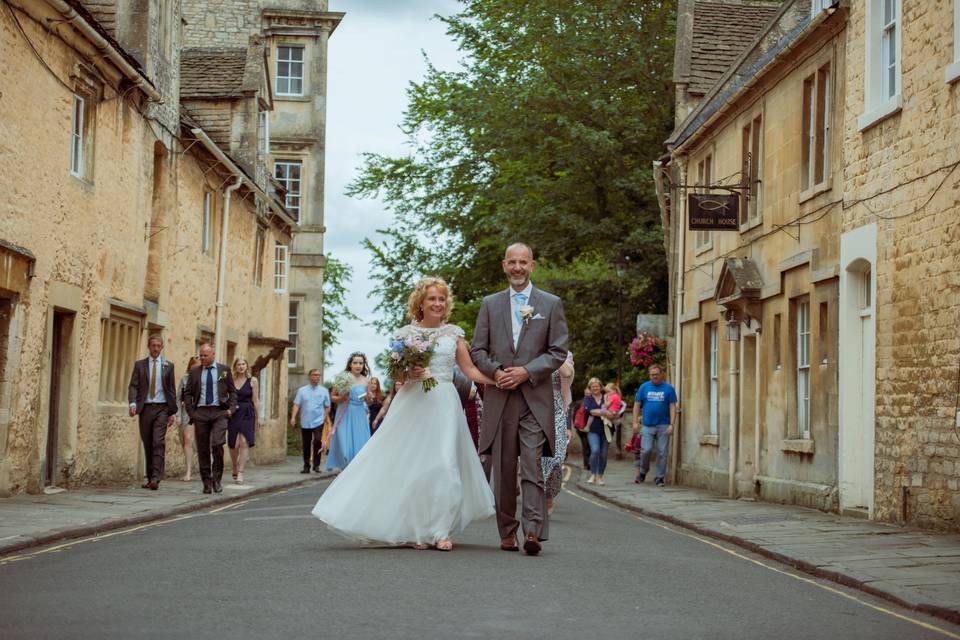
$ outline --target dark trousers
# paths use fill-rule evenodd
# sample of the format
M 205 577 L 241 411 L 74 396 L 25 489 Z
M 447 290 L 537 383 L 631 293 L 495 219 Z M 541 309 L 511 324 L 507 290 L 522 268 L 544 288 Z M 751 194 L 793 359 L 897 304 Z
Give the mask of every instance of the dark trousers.
M 536 534 L 540 540 L 548 540 L 548 524 L 545 489 L 540 461 L 546 437 L 520 391 L 512 391 L 509 396 L 502 415 L 499 430 L 493 444 L 493 468 L 497 523 L 501 538 L 513 537 L 521 524 L 524 534 Z M 521 493 L 521 521 L 516 520 L 518 465 L 519 470 Z
M 583 459 L 583 470 L 590 470 L 590 465 L 591 449 L 588 437 L 588 432 L 581 431 L 575 429 L 576 432 L 580 440 Z
M 227 431 L 228 421 L 225 410 L 218 407 L 198 407 L 193 416 L 193 420 L 195 427 L 198 456 L 198 464 L 202 481 L 205 487 L 210 485 L 212 481 L 221 482 L 224 464 L 223 460 Z
M 139 425 L 140 435 L 144 449 L 145 475 L 147 479 L 159 482 L 164 477 L 165 461 L 165 440 L 168 422 L 167 405 L 160 403 L 144 404 L 139 415 Z
M 311 466 L 311 451 L 313 455 L 313 467 L 318 469 L 321 461 L 322 447 L 322 433 L 324 426 L 322 425 L 312 429 L 305 429 L 301 428 L 302 446 L 302 451 L 304 467 L 306 469 Z

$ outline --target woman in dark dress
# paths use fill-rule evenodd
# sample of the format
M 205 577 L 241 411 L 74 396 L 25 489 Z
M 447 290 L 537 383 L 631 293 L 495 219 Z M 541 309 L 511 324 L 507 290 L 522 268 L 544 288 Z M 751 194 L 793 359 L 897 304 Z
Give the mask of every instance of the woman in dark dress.
M 234 481 L 238 484 L 243 484 L 243 473 L 249 454 L 249 449 L 255 447 L 255 435 L 257 420 L 259 413 L 258 380 L 249 376 L 249 365 L 245 358 L 239 357 L 233 363 L 233 381 L 236 389 L 238 409 L 229 419 L 228 428 L 228 445 L 230 452 Z
M 371 436 L 379 425 L 376 421 L 377 416 L 379 415 L 384 403 L 385 398 L 378 377 L 373 377 L 368 381 L 367 394 L 365 399 L 368 406 L 368 412 Z

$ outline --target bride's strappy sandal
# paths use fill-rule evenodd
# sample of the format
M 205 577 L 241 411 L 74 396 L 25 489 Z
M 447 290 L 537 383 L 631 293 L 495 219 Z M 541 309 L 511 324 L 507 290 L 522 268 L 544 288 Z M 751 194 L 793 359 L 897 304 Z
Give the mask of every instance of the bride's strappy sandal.
M 453 542 L 449 539 L 444 539 L 437 542 L 436 546 L 437 550 L 441 551 L 445 551 L 445 552 L 453 550 Z

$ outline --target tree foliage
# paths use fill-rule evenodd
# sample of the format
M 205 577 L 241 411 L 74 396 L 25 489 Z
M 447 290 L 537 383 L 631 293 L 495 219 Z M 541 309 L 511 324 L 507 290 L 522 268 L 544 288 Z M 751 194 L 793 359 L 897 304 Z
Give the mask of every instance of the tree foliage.
M 322 308 L 323 318 L 323 354 L 325 367 L 329 365 L 332 349 L 339 341 L 342 330 L 342 323 L 347 320 L 360 320 L 347 306 L 345 296 L 352 277 L 353 270 L 348 264 L 329 253 L 326 258 L 326 264 L 324 272 L 324 283 Z
M 666 278 L 661 229 L 650 170 L 672 125 L 672 68 L 675 1 L 641 0 L 463 0 L 461 13 L 441 19 L 465 56 L 457 70 L 445 72 L 429 64 L 424 81 L 410 85 L 402 127 L 411 152 L 401 158 L 367 154 L 360 174 L 347 190 L 351 196 L 383 198 L 395 215 L 392 226 L 364 243 L 371 252 L 382 303 L 379 327 L 391 327 L 401 323 L 406 297 L 415 278 L 427 273 L 447 278 L 460 300 L 453 320 L 470 331 L 482 296 L 506 286 L 500 263 L 506 245 L 519 239 L 534 247 L 539 263 L 534 283 L 564 298 L 580 378 L 592 374 L 610 380 L 617 371 L 617 293 L 622 286 L 624 337 L 630 341 L 635 313 L 663 311 L 666 301 Z M 616 276 L 613 261 L 620 255 L 631 260 L 622 282 Z

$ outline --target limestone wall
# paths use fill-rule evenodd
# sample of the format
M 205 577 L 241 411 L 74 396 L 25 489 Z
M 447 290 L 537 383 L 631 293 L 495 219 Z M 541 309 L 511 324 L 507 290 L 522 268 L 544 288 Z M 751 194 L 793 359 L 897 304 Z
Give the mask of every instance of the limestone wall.
M 842 126 L 848 161 L 844 175 L 845 200 L 843 232 L 867 225 L 877 225 L 876 299 L 876 379 L 875 514 L 878 519 L 944 529 L 960 530 L 960 439 L 954 426 L 958 389 L 960 293 L 960 191 L 956 173 L 948 168 L 958 161 L 959 84 L 945 82 L 945 69 L 953 61 L 954 17 L 951 2 L 902 2 L 901 75 L 902 109 L 862 130 L 858 120 L 864 112 L 865 18 L 863 3 L 851 3 L 847 73 L 848 98 Z

